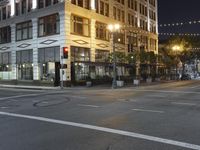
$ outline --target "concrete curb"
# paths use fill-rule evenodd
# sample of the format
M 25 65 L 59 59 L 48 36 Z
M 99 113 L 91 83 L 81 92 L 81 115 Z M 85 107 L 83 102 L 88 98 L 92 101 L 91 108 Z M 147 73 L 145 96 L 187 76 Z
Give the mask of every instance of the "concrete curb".
M 21 89 L 25 89 L 40 90 L 57 90 L 61 88 L 59 87 L 49 87 L 35 86 L 25 86 L 21 85 L 23 86 L 19 85 L 4 85 L 0 84 L 0 88 L 12 88 Z
M 0 84 L 0 88 L 9 88 L 22 89 L 37 90 L 61 90 L 61 88 L 59 87 L 53 87 L 37 86 L 33 86 L 17 85 L 10 85 Z M 101 85 L 99 86 L 93 86 L 92 88 L 90 87 L 91 88 L 85 87 L 64 87 L 63 90 L 80 90 L 89 89 L 87 90 L 92 89 L 110 89 L 111 87 L 111 85 L 107 86 L 109 85 Z M 166 83 L 176 82 L 173 80 L 169 81 L 159 82 L 146 83 L 142 83 L 138 86 L 141 87 L 152 86 L 161 84 Z M 133 85 L 132 85 L 128 85 L 120 88 L 124 88 L 137 87 Z M 118 89 L 120 89 L 119 87 Z

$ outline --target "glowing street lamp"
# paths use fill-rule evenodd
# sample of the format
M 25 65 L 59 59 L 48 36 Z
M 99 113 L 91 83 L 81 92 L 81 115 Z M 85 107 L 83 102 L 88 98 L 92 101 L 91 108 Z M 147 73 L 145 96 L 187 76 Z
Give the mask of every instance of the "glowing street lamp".
M 176 52 L 179 51 L 180 51 L 180 46 L 179 46 L 176 45 L 172 47 L 172 50 Z
M 108 30 L 112 33 L 113 45 L 113 75 L 112 88 L 116 88 L 117 87 L 116 76 L 116 61 L 115 46 L 115 35 L 120 28 L 120 25 L 118 24 L 109 24 L 108 26 Z

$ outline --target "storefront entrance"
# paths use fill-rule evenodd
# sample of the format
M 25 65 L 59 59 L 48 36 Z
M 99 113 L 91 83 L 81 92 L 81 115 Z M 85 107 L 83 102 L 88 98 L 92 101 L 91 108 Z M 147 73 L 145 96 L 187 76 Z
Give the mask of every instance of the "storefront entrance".
M 53 86 L 59 86 L 60 84 L 60 67 L 61 69 L 60 60 L 60 47 L 49 47 L 47 48 L 42 48 L 38 49 L 38 58 L 39 70 L 40 80 L 46 82 L 52 82 L 50 83 L 55 85 Z
M 60 62 L 55 62 L 55 77 L 54 86 L 60 86 L 60 71 L 61 67 Z

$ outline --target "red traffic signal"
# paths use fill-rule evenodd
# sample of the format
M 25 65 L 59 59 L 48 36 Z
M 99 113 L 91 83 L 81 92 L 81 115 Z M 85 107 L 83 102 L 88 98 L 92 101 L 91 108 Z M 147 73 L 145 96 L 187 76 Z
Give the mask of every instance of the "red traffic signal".
M 67 59 L 68 57 L 68 47 L 63 47 L 63 58 Z

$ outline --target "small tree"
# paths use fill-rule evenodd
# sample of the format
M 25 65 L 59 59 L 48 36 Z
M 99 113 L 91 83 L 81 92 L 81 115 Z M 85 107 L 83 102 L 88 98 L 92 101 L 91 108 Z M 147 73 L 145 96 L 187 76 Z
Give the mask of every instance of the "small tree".
M 116 62 L 118 64 L 122 64 L 126 62 L 126 57 L 124 53 L 120 52 L 115 52 Z M 112 53 L 110 53 L 108 57 L 110 63 L 113 63 L 114 58 L 114 54 Z M 122 67 L 120 67 L 120 71 L 122 75 L 123 74 Z M 121 79 L 119 74 L 119 81 Z

